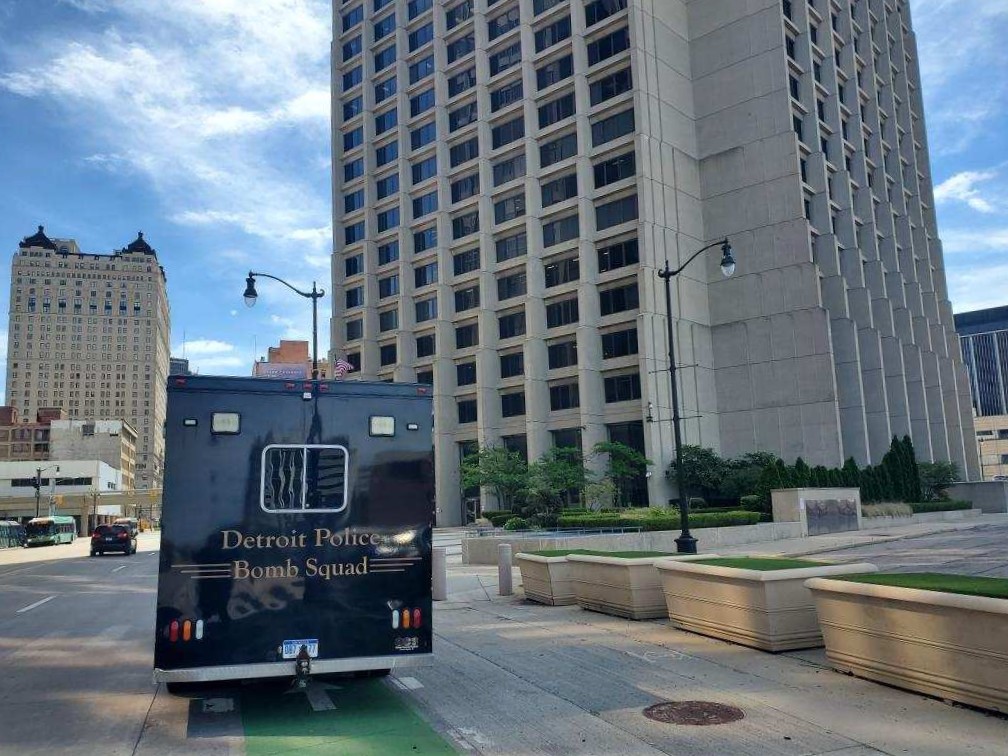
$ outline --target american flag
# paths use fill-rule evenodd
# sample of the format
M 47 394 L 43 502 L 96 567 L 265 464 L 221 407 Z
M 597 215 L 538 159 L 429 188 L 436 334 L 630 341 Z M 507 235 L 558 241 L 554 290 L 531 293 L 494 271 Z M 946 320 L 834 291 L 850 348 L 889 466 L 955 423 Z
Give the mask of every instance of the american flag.
M 348 373 L 353 371 L 353 365 L 344 359 L 342 358 L 337 358 L 334 364 L 333 372 L 336 377 L 343 378 Z

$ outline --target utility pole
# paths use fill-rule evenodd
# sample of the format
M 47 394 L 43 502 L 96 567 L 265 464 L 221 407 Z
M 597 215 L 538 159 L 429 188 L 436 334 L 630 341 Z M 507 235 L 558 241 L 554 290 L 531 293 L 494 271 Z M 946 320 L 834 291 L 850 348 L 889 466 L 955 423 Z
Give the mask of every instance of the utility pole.
M 40 492 L 42 467 L 40 467 L 36 469 L 36 473 L 34 485 L 36 509 L 35 516 L 37 519 L 40 515 Z

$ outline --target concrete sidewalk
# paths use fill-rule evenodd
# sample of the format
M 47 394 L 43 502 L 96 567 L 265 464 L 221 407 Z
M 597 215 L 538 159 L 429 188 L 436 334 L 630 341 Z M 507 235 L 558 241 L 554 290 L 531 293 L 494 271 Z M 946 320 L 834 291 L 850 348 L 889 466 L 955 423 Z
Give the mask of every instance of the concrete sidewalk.
M 633 622 L 568 607 L 544 607 L 524 600 L 515 570 L 516 596 L 498 597 L 496 567 L 452 565 L 449 569 L 449 600 L 435 605 L 435 659 L 414 672 L 423 686 L 411 693 L 430 719 L 465 747 L 484 754 L 853 754 L 900 753 L 923 754 L 1006 753 L 1008 718 L 992 715 L 836 673 L 830 669 L 822 649 L 773 655 L 674 629 L 667 621 Z M 731 553 L 825 554 L 840 561 L 860 559 L 853 547 L 872 545 L 874 554 L 892 553 L 890 563 L 898 566 L 900 554 L 916 554 L 936 541 L 933 534 L 959 531 L 957 553 L 968 552 L 974 539 L 966 531 L 975 529 L 978 553 L 1008 534 L 1008 517 L 1001 515 L 972 522 L 898 527 L 839 536 L 820 536 L 739 547 Z M 738 706 L 746 712 L 742 721 L 718 726 L 688 727 L 656 723 L 643 716 L 643 708 L 667 700 L 705 700 Z

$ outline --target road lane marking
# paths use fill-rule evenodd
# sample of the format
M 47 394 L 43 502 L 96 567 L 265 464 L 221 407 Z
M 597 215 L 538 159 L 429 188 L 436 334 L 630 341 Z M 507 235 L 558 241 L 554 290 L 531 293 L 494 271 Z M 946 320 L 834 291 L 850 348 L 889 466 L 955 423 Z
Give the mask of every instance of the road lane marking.
M 20 614 L 29 611 L 38 607 L 52 600 L 57 597 L 53 595 L 36 602 L 17 610 L 16 614 Z
M 424 687 L 422 683 L 415 677 L 394 677 L 390 680 L 403 691 L 408 691 L 420 689 Z
M 113 573 L 117 572 L 124 569 L 129 565 L 122 565 L 118 567 L 117 567 L 112 570 L 112 574 Z

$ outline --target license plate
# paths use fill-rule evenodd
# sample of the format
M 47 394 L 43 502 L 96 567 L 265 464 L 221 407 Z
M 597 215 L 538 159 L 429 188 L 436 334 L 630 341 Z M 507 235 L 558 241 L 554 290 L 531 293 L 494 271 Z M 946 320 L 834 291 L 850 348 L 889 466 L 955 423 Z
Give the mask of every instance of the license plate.
M 310 658 L 318 658 L 318 639 L 302 639 L 300 640 L 284 640 L 282 646 L 282 655 L 284 659 L 292 659 L 296 658 L 302 646 L 306 646 Z
M 112 542 L 114 539 L 112 537 L 108 537 L 108 536 L 104 538 L 105 542 Z

